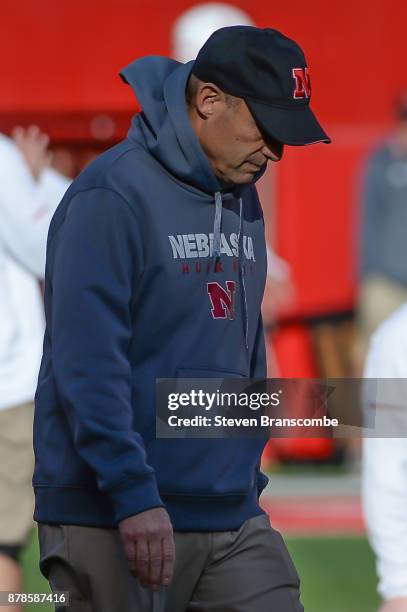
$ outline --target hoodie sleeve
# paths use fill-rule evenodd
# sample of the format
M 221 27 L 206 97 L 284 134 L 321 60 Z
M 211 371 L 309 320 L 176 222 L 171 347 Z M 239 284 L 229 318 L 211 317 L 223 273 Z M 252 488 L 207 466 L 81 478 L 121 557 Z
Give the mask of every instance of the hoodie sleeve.
M 52 286 L 52 311 L 51 315 L 52 361 L 58 390 L 72 433 L 75 446 L 79 454 L 96 475 L 99 488 L 110 496 L 114 507 L 116 522 L 147 509 L 164 505 L 159 496 L 153 469 L 148 465 L 142 438 L 133 428 L 133 411 L 131 401 L 131 366 L 127 356 L 133 339 L 132 320 L 132 300 L 137 279 L 142 269 L 142 253 L 136 216 L 128 204 L 115 192 L 108 189 L 96 188 L 76 194 L 70 204 L 64 221 L 49 240 L 48 269 Z

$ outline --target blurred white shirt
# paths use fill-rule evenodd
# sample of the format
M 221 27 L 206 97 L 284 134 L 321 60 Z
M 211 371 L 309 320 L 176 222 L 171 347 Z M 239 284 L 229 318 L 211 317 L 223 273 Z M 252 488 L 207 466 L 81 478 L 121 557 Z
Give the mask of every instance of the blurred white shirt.
M 370 542 L 376 554 L 379 580 L 378 591 L 385 600 L 407 596 L 407 443 L 406 430 L 407 408 L 407 380 L 392 381 L 386 380 L 377 380 L 376 434 L 403 435 L 405 437 L 372 437 L 363 439 L 362 498 Z M 403 305 L 379 327 L 372 339 L 365 368 L 364 377 L 382 379 L 407 379 L 407 305 Z
M 46 240 L 50 221 L 56 207 L 69 185 L 69 181 L 56 172 L 50 169 L 44 171 L 39 181 L 35 181 L 22 155 L 11 139 L 0 134 L 0 411 L 33 400 L 41 357 L 44 328 L 44 319 L 42 298 L 38 280 L 44 276 L 45 266 Z

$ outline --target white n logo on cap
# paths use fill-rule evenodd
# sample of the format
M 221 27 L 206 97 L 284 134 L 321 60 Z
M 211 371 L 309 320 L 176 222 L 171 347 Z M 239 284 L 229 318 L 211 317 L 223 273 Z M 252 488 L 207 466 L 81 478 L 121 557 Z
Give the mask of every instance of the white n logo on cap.
M 302 99 L 309 98 L 311 94 L 311 86 L 310 79 L 307 67 L 303 68 L 292 68 L 292 74 L 295 81 L 295 85 L 293 97 L 295 99 Z

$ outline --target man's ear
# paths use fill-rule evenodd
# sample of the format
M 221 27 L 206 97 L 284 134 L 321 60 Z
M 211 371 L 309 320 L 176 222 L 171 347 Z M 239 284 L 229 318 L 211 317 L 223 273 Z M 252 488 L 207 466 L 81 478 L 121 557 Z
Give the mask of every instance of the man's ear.
M 219 104 L 225 104 L 225 95 L 214 83 L 201 83 L 197 89 L 195 101 L 196 108 L 200 115 L 205 118 L 208 118 L 216 112 Z

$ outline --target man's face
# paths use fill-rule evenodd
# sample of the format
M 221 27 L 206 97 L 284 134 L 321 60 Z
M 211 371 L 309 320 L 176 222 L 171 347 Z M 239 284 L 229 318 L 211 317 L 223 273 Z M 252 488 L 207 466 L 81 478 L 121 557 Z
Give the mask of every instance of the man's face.
M 244 184 L 252 181 L 255 174 L 271 160 L 276 162 L 281 159 L 283 152 L 283 145 L 276 141 L 265 141 L 244 100 L 223 95 L 213 105 L 213 111 L 203 124 L 200 133 L 200 142 L 218 178 L 225 184 Z

